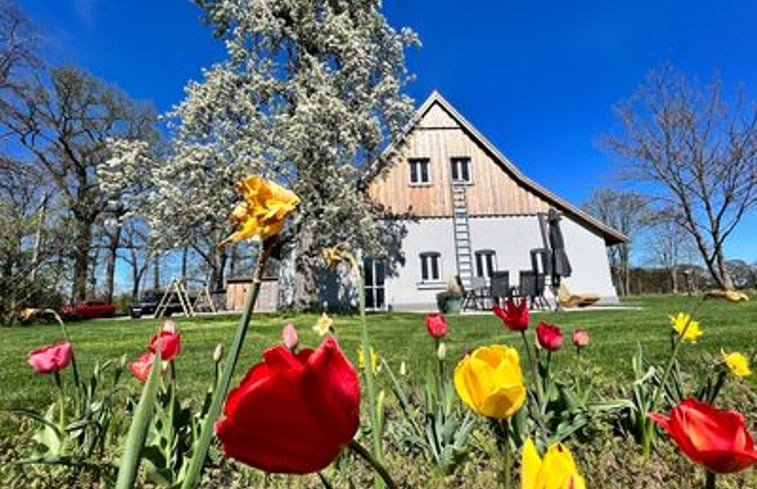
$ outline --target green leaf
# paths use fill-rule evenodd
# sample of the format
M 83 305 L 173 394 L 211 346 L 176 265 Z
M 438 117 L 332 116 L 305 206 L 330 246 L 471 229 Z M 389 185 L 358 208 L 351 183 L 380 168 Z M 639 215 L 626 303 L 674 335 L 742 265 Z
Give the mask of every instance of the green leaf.
M 116 489 L 128 489 L 132 488 L 136 479 L 139 467 L 140 457 L 150 423 L 160 380 L 161 366 L 160 350 L 158 347 L 155 354 L 150 374 L 143 388 L 140 400 L 136 408 L 129 430 L 125 444 L 125 448 L 118 474 Z

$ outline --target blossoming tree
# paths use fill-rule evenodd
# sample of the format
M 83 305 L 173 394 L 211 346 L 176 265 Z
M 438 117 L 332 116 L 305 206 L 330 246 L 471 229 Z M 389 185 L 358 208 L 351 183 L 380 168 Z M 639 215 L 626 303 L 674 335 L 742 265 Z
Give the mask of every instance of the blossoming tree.
M 175 139 L 167 163 L 154 167 L 150 173 L 158 187 L 148 211 L 152 227 L 171 240 L 221 236 L 229 229 L 228 210 L 235 199 L 231 184 L 252 171 L 283 182 L 303 198 L 293 245 L 296 271 L 294 302 L 298 306 L 310 306 L 316 292 L 315 273 L 321 247 L 339 241 L 378 254 L 386 241 L 376 210 L 361 192 L 361 179 L 369 162 L 375 161 L 383 145 L 398 134 L 412 113 L 412 101 L 400 93 L 409 76 L 405 67 L 404 48 L 418 41 L 410 30 L 395 31 L 388 23 L 375 0 L 326 1 L 300 0 L 285 2 L 238 0 L 198 0 L 216 37 L 226 44 L 227 58 L 204 71 L 202 80 L 188 83 L 184 100 L 169 114 Z

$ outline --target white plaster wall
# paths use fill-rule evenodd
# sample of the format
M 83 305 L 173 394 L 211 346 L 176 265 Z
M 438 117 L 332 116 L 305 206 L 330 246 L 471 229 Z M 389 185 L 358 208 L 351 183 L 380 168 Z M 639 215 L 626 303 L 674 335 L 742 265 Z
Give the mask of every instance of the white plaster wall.
M 404 266 L 398 268 L 395 276 L 388 277 L 386 283 L 387 304 L 396 310 L 431 310 L 436 308 L 435 297 L 436 293 L 446 288 L 446 281 L 457 275 L 452 218 L 424 219 L 406 223 L 408 233 L 402 244 L 405 261 Z M 510 285 L 518 285 L 519 270 L 531 270 L 530 249 L 544 247 L 536 216 L 482 217 L 469 218 L 472 251 L 490 249 L 496 251 L 497 269 L 510 271 Z M 572 266 L 573 274 L 567 281 L 570 290 L 577 293 L 586 292 L 599 294 L 603 303 L 617 303 L 617 295 L 612 285 L 604 238 L 565 217 L 561 222 L 566 245 L 566 251 Z M 441 253 L 442 281 L 436 284 L 421 284 L 420 260 L 419 254 L 427 251 L 435 251 Z
M 405 260 L 404 266 L 398 266 L 394 275 L 386 276 L 386 300 L 388 305 L 397 310 L 430 310 L 436 308 L 436 295 L 439 291 L 446 290 L 448 279 L 453 279 L 457 272 L 452 218 L 434 218 L 405 222 L 407 233 L 402 243 L 402 250 Z M 441 256 L 440 282 L 432 283 L 422 283 L 420 257 L 422 252 L 438 252 Z

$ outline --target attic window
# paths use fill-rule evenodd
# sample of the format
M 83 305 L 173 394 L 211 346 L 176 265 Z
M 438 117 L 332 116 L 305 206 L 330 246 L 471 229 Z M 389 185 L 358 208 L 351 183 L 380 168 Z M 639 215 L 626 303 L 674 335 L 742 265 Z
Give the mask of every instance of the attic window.
M 457 158 L 451 158 L 451 166 L 452 180 L 453 182 L 470 183 L 470 158 L 464 157 Z
M 410 174 L 410 184 L 413 185 L 428 184 L 430 181 L 430 177 L 429 158 L 415 158 L 409 160 Z

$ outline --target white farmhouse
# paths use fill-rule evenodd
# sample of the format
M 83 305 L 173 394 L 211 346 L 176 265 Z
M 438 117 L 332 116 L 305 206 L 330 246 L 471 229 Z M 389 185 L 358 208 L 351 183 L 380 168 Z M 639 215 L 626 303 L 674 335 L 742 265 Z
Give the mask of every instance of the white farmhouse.
M 385 150 L 388 167 L 369 181 L 368 190 L 370 197 L 403 222 L 408 232 L 400 244 L 403 263 L 388 273 L 381 262 L 366 261 L 366 287 L 368 307 L 379 310 L 430 310 L 436 307 L 436 294 L 445 289 L 450 278 L 458 276 L 464 284 L 481 283 L 496 271 L 508 271 L 511 286 L 518 286 L 522 276 L 534 268 L 531 250 L 549 247 L 544 217 L 551 208 L 561 215 L 560 225 L 572 273 L 567 281 L 571 291 L 598 294 L 604 303 L 617 302 L 605 248 L 625 241 L 626 237 L 528 178 L 522 173 L 438 93 L 434 92 L 422 105 L 398 142 Z

